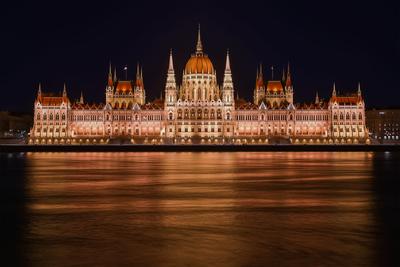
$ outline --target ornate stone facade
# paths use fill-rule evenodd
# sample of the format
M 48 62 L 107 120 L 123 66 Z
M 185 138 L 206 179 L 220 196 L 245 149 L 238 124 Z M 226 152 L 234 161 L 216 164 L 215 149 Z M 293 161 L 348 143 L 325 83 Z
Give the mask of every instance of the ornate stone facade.
M 199 29 L 195 54 L 191 55 L 184 69 L 181 86 L 176 84 L 172 53 L 170 52 L 166 84 L 164 91 L 164 98 L 146 103 L 142 69 L 138 66 L 135 82 L 118 79 L 115 70 L 113 75 L 110 65 L 107 85 L 105 91 L 106 99 L 105 104 L 85 104 L 82 95 L 79 101 L 73 102 L 69 99 L 65 85 L 62 95 L 43 94 L 40 85 L 34 105 L 34 123 L 30 133 L 30 144 L 70 144 L 81 143 L 90 144 L 119 142 L 153 144 L 244 144 L 289 143 L 368 143 L 368 136 L 365 124 L 365 106 L 359 85 L 356 95 L 338 96 L 334 85 L 329 101 L 321 101 L 317 95 L 315 101 L 309 104 L 294 104 L 293 99 L 294 90 L 289 65 L 281 80 L 272 80 L 264 83 L 261 65 L 257 73 L 253 103 L 234 97 L 235 90 L 232 76 L 229 51 L 226 56 L 226 63 L 222 87 L 217 82 L 216 72 L 209 57 L 204 53 Z

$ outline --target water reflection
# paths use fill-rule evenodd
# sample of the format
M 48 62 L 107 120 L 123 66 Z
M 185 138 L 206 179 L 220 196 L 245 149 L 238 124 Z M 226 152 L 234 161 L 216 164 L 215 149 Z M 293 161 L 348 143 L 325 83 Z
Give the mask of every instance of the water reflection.
M 142 266 L 294 266 L 377 265 L 379 260 L 379 250 L 376 233 L 378 226 L 374 193 L 374 167 L 375 153 L 292 152 L 242 153 L 26 153 L 25 160 L 27 222 L 23 245 L 25 258 L 34 266 L 63 266 L 80 265 L 103 266 L 129 265 Z

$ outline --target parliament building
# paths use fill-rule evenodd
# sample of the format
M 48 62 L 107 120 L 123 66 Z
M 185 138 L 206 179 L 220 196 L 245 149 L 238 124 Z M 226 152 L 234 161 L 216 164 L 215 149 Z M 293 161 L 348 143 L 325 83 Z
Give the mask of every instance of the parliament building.
M 284 71 L 281 79 L 265 81 L 261 65 L 257 73 L 252 102 L 248 102 L 235 95 L 235 88 L 232 76 L 229 51 L 226 55 L 226 61 L 222 85 L 217 80 L 217 75 L 211 60 L 204 52 L 199 28 L 195 52 L 189 58 L 183 71 L 182 83 L 178 85 L 176 81 L 172 50 L 169 55 L 169 62 L 165 86 L 162 98 L 147 103 L 142 69 L 138 66 L 135 81 L 118 79 L 115 69 L 113 74 L 110 64 L 105 94 L 105 103 L 91 104 L 84 101 L 83 96 L 77 101 L 70 100 L 65 84 L 62 94 L 56 95 L 43 92 L 40 84 L 34 104 L 34 119 L 29 138 L 29 144 L 110 144 L 114 143 L 139 144 L 281 144 L 353 144 L 369 142 L 365 121 L 365 105 L 359 84 L 353 95 L 338 95 L 334 84 L 329 100 L 322 100 L 316 95 L 315 100 L 310 103 L 298 104 L 294 102 L 294 90 L 290 66 Z

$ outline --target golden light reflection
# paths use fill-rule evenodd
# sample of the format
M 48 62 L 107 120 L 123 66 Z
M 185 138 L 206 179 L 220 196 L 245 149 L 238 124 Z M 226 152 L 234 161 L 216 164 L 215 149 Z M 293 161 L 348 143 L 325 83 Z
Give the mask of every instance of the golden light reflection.
M 153 257 L 143 259 L 142 265 L 156 265 L 173 260 L 184 263 L 196 253 L 207 256 L 209 260 L 219 258 L 222 265 L 235 257 L 238 265 L 252 265 L 257 257 L 265 260 L 275 249 L 279 249 L 282 244 L 297 257 L 318 251 L 327 243 L 333 244 L 326 250 L 336 254 L 338 246 L 347 249 L 357 256 L 364 257 L 369 253 L 363 243 L 363 236 L 348 236 L 349 242 L 337 239 L 337 235 L 366 230 L 373 221 L 371 217 L 372 201 L 370 190 L 372 179 L 371 153 L 357 152 L 332 153 L 328 152 L 192 153 L 150 153 L 27 153 L 28 194 L 31 200 L 28 207 L 31 213 L 38 215 L 33 218 L 31 234 L 46 239 L 51 239 L 73 230 L 72 235 L 90 240 L 89 245 L 96 246 L 96 242 L 120 242 L 132 249 Z M 67 243 L 68 250 L 73 254 L 78 249 Z M 265 262 L 273 264 L 274 260 L 270 258 Z M 156 250 L 151 249 L 154 243 L 158 244 Z M 204 264 L 212 263 L 199 259 Z

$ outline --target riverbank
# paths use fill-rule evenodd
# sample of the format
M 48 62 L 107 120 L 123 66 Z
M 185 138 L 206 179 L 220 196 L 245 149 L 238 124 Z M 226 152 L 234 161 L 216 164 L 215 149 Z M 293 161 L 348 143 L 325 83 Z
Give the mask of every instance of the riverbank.
M 265 151 L 349 151 L 400 151 L 400 145 L 18 145 L 0 144 L 0 152 L 225 152 L 246 151 L 250 152 Z

